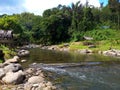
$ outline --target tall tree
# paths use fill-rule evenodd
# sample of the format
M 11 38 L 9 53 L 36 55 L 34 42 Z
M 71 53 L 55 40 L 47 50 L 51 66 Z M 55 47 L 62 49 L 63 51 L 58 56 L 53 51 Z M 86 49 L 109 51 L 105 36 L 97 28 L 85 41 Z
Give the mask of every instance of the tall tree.
M 110 9 L 113 15 L 114 20 L 115 24 L 117 22 L 118 29 L 120 29 L 120 1 L 118 0 L 109 0 L 108 3 Z M 117 15 L 117 20 L 115 20 L 116 18 Z

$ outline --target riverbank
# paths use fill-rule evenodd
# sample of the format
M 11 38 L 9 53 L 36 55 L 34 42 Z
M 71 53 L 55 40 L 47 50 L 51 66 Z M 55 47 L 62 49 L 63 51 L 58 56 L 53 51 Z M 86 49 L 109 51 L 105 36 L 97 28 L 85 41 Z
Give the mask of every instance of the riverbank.
M 119 43 L 112 43 L 109 41 L 85 41 L 87 40 L 83 41 L 77 42 L 64 43 L 57 45 L 45 46 L 41 47 L 42 49 L 55 50 L 61 51 L 74 52 L 82 54 L 101 54 L 107 56 L 109 56 L 120 57 L 120 47 Z
M 14 58 L 6 60 L 4 63 L 0 64 L 0 90 L 56 90 L 56 88 L 53 84 L 53 83 L 47 80 L 47 75 L 45 75 L 44 70 L 43 70 L 40 68 L 35 68 L 31 67 L 27 68 L 24 69 L 21 65 L 22 64 L 17 63 L 19 62 L 19 58 L 18 56 L 14 56 Z

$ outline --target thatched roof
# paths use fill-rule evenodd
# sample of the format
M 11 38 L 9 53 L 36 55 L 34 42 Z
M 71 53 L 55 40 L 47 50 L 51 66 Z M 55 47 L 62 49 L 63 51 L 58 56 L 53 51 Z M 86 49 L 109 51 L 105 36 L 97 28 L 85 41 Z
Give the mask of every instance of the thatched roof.
M 11 30 L 0 30 L 0 38 L 7 38 L 8 39 L 13 37 L 13 31 Z

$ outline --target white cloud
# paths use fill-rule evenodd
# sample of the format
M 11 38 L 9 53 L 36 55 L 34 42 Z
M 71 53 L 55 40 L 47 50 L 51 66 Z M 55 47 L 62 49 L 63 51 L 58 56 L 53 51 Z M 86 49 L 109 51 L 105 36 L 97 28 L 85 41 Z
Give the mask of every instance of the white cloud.
M 75 3 L 79 0 L 25 0 L 25 2 L 24 6 L 26 9 L 26 11 L 36 13 L 34 14 L 41 15 L 42 14 L 44 10 L 58 6 L 59 4 L 66 5 L 70 5 L 73 1 Z M 95 7 L 99 7 L 100 5 L 99 4 L 99 0 L 88 0 L 89 4 L 90 5 L 94 5 Z M 86 0 L 80 0 L 82 4 L 85 4 Z
M 1 7 L 0 5 L 0 15 L 5 14 L 9 14 L 9 15 L 18 13 L 22 13 L 22 12 L 26 11 L 24 7 L 18 6 L 7 6 Z

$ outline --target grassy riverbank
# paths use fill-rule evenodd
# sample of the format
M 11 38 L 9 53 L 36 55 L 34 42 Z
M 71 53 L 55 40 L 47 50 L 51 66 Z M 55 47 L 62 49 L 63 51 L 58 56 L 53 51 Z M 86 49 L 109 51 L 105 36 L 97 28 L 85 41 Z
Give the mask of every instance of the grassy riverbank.
M 90 49 L 94 51 L 104 51 L 110 49 L 120 49 L 120 44 L 114 44 L 110 41 L 106 40 L 101 40 L 103 41 L 84 41 L 76 42 L 72 42 L 68 45 L 70 45 L 70 50 L 84 49 Z M 92 45 L 90 48 L 90 45 L 85 45 L 85 43 L 87 44 L 87 43 L 89 44 L 93 44 L 93 48 Z
M 70 50 L 85 49 L 90 49 L 96 52 L 97 51 L 104 51 L 110 49 L 119 49 L 120 51 L 120 32 L 119 30 L 107 29 L 99 29 L 101 30 L 96 30 L 88 31 L 83 34 L 86 36 L 91 37 L 94 39 L 92 40 L 86 40 L 74 42 L 75 41 L 67 43 L 69 44 L 69 46 Z M 65 44 L 63 43 L 59 45 L 61 47 Z

